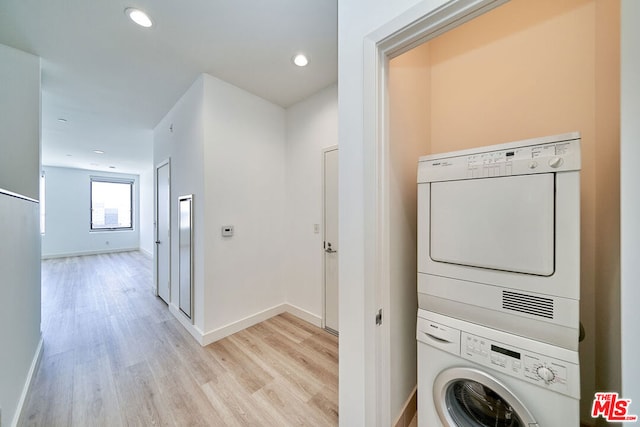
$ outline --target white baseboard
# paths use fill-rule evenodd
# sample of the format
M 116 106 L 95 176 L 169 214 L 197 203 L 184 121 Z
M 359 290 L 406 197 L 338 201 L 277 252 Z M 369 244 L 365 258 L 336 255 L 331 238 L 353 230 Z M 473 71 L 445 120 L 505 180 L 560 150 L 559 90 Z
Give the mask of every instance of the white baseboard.
M 216 329 L 205 332 L 201 331 L 198 327 L 192 324 L 190 320 L 180 311 L 178 307 L 172 304 L 169 305 L 170 311 L 187 330 L 202 346 L 206 346 L 228 336 L 282 313 L 287 312 L 297 317 L 318 327 L 321 327 L 321 318 L 305 310 L 290 304 L 283 303 L 226 325 Z
M 145 256 L 149 259 L 153 260 L 153 253 L 146 250 L 142 248 L 139 248 L 139 251 Z
M 299 318 L 320 328 L 322 328 L 322 318 L 308 311 L 298 307 L 291 304 L 284 304 L 285 308 L 285 311 Z
M 15 413 L 14 417 L 10 425 L 13 427 L 17 426 L 21 416 L 25 401 L 26 401 L 26 397 L 31 387 L 36 373 L 41 360 L 42 355 L 43 351 L 43 339 L 42 335 L 41 335 L 26 379 Z
M 191 319 L 187 318 L 185 314 L 179 309 L 179 307 L 172 303 L 170 303 L 169 306 L 170 311 L 174 316 L 181 324 L 196 340 L 200 345 L 204 346 L 203 341 L 203 337 L 204 333 L 195 325 L 191 321 Z
M 103 254 L 125 252 L 138 251 L 140 248 L 121 248 L 119 249 L 104 250 L 86 251 L 72 252 L 66 253 L 46 254 L 42 254 L 41 259 L 51 259 L 71 257 L 82 256 Z
M 285 304 L 281 304 L 239 320 L 219 328 L 208 332 L 203 335 L 203 339 L 201 345 L 205 346 L 210 344 L 235 333 L 254 325 L 286 311 L 285 308 Z

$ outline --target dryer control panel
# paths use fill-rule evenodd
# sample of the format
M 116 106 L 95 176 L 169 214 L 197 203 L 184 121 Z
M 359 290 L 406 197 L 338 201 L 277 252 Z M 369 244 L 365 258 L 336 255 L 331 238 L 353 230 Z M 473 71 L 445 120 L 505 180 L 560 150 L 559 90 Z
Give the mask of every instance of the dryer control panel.
M 468 333 L 463 331 L 461 339 L 461 357 L 504 373 L 561 393 L 579 397 L 579 377 L 578 366 L 546 356 L 491 340 L 486 338 Z
M 420 158 L 418 169 L 418 183 L 510 176 L 573 171 L 581 170 L 580 137 L 578 133 L 571 133 L 485 147 L 452 153 L 424 156 Z

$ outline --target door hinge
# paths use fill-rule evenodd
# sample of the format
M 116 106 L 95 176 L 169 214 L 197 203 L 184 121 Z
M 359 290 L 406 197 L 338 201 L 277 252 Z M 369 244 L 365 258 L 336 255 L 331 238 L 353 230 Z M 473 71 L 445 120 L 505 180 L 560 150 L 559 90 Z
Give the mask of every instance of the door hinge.
M 378 326 L 382 325 L 382 309 L 379 309 L 376 315 L 375 320 L 377 326 Z

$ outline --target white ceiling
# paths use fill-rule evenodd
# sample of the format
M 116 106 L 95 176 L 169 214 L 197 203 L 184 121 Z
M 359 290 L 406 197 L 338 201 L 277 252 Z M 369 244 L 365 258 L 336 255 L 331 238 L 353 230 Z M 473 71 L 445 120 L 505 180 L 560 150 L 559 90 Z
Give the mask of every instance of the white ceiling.
M 131 173 L 138 173 L 152 166 L 151 131 L 200 73 L 208 73 L 283 107 L 296 103 L 337 80 L 337 0 L 0 0 L 0 43 L 40 56 L 42 60 L 42 160 L 45 165 L 63 166 Z M 145 29 L 132 23 L 124 13 L 125 7 L 136 7 L 146 11 L 155 23 L 151 29 Z M 311 63 L 305 68 L 295 67 L 290 59 L 298 52 L 306 52 Z M 106 154 L 94 154 L 93 149 L 105 150 Z

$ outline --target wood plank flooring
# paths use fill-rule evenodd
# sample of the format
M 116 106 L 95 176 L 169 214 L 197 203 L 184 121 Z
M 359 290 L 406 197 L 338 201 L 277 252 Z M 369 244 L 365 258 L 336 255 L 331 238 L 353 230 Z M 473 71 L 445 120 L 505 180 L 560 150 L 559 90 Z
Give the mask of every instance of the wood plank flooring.
M 338 350 L 336 337 L 289 314 L 282 314 L 203 348 L 176 321 L 161 300 L 153 295 L 152 263 L 138 251 L 113 254 L 46 260 L 42 264 L 42 328 L 45 343 L 43 357 L 23 410 L 20 425 L 33 426 L 301 426 L 331 426 L 338 424 Z

